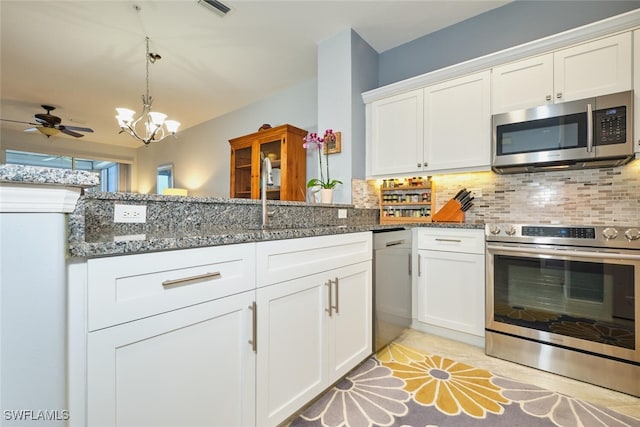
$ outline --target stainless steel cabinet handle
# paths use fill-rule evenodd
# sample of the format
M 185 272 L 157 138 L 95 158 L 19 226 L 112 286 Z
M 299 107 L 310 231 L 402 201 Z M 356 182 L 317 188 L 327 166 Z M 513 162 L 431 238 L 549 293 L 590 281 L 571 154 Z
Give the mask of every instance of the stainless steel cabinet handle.
M 177 279 L 166 280 L 162 282 L 162 287 L 168 287 L 180 285 L 186 285 L 195 282 L 210 278 L 217 279 L 221 278 L 221 272 L 212 272 L 193 276 Z
M 410 252 L 408 255 L 408 272 L 411 277 L 412 274 L 412 255 Z
M 250 310 L 252 310 L 252 339 L 247 342 L 252 345 L 252 349 L 254 353 L 257 353 L 257 306 L 256 302 L 253 302 L 249 307 Z
M 417 163 L 417 167 L 420 168 L 422 167 L 422 164 L 421 163 Z
M 329 317 L 332 317 L 333 312 L 332 299 L 332 285 L 331 281 L 329 281 L 324 284 L 328 287 L 328 308 L 324 310 L 329 313 Z
M 418 254 L 418 277 L 422 276 L 421 275 L 421 256 L 422 255 Z
M 337 276 L 333 282 L 335 283 L 335 300 L 336 304 L 332 307 L 335 309 L 335 313 L 338 314 L 339 314 L 339 280 Z M 330 280 L 329 282 L 331 283 L 332 281 Z
M 547 96 L 546 94 L 546 101 L 551 101 L 552 97 L 549 93 Z
M 587 152 L 592 152 L 593 148 L 593 112 L 591 103 L 588 103 L 587 106 Z
M 405 240 L 399 240 L 395 241 L 388 242 L 384 245 L 387 247 L 398 245 L 405 243 Z
M 439 238 L 435 238 L 436 241 L 443 242 L 451 242 L 460 243 L 463 242 L 459 239 L 453 239 Z
M 556 95 L 557 100 L 558 99 L 562 98 L 562 92 L 558 92 Z

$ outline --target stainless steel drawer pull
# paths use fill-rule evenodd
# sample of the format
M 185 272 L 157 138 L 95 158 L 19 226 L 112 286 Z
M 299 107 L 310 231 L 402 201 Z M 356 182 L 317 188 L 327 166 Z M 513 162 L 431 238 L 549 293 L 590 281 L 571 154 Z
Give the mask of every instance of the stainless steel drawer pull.
M 252 339 L 247 342 L 252 345 L 252 349 L 254 353 L 257 353 L 257 306 L 256 302 L 253 302 L 249 307 L 249 308 L 252 312 Z
M 217 279 L 221 278 L 221 272 L 212 272 L 193 276 L 177 279 L 166 280 L 162 282 L 162 286 L 165 287 L 184 285 L 210 278 L 213 279 Z
M 436 241 L 443 242 L 451 242 L 460 243 L 463 242 L 459 239 L 451 239 L 439 238 L 435 238 Z
M 387 247 L 389 247 L 404 244 L 405 242 L 405 240 L 396 240 L 398 241 L 394 241 L 388 242 L 384 245 Z

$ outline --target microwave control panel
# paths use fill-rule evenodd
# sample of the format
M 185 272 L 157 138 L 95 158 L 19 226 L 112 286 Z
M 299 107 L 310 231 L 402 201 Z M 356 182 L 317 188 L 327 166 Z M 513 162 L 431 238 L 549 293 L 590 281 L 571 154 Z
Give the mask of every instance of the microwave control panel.
M 595 129 L 594 136 L 596 145 L 602 145 L 621 144 L 626 142 L 626 107 L 614 107 L 595 111 L 594 116 L 595 116 L 594 121 Z

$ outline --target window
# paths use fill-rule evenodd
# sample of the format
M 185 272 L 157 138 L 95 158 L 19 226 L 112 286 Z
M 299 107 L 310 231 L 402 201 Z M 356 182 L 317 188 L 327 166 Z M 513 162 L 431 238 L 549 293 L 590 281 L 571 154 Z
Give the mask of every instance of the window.
M 17 164 L 33 166 L 58 168 L 96 172 L 100 174 L 100 185 L 87 189 L 87 191 L 102 191 L 106 192 L 129 191 L 129 165 L 125 164 L 102 160 L 75 158 L 75 157 L 26 152 L 11 150 L 6 150 L 6 164 Z

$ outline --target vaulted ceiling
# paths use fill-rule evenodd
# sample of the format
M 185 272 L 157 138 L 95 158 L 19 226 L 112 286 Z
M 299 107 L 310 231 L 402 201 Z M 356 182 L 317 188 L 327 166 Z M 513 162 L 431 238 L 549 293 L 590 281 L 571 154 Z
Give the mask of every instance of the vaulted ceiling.
M 45 113 L 40 104 L 52 105 L 64 124 L 93 128 L 95 133 L 86 135 L 82 140 L 126 146 L 137 144 L 129 137 L 118 133 L 114 107 L 123 106 L 140 112 L 145 85 L 145 36 L 150 37 L 151 50 L 163 58 L 150 66 L 151 92 L 154 110 L 163 112 L 181 122 L 183 130 L 257 101 L 285 88 L 316 76 L 317 44 L 351 27 L 379 53 L 507 3 L 507 0 L 483 1 L 478 0 L 438 1 L 427 0 L 329 1 L 294 0 L 284 1 L 223 1 L 231 10 L 224 18 L 196 0 L 113 1 L 1 0 L 0 5 L 0 118 L 32 122 L 34 113 Z M 20 130 L 30 126 L 2 121 L 0 126 Z

